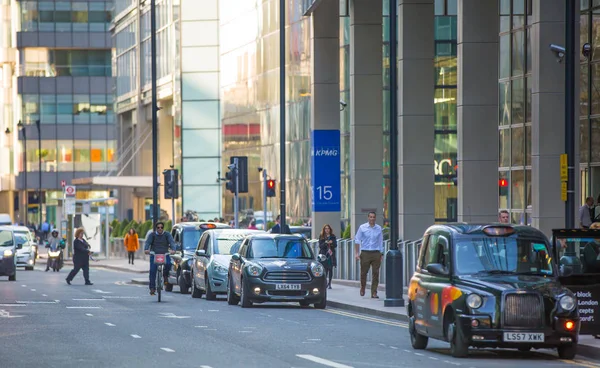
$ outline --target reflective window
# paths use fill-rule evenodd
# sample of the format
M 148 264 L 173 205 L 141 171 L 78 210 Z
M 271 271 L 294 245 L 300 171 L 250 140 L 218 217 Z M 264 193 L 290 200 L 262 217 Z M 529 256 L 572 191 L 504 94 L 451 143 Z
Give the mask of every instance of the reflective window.
M 21 97 L 24 124 L 33 124 L 39 119 L 42 124 L 110 124 L 114 123 L 113 102 L 112 96 L 108 95 L 73 95 L 51 94 L 35 95 L 23 94 Z
M 115 151 L 116 141 L 86 140 L 42 140 L 39 142 L 36 140 L 28 140 L 26 149 L 27 167 L 27 171 L 38 171 L 41 163 L 42 171 L 47 172 L 97 171 L 96 172 L 106 171 L 115 161 Z M 42 149 L 37 148 L 39 143 Z
M 105 32 L 109 30 L 110 25 L 112 18 L 112 1 L 100 1 L 92 3 L 84 2 L 56 1 L 19 1 L 21 18 L 21 24 L 20 31 L 27 32 L 37 31 L 50 32 Z M 118 3 L 125 0 L 119 0 Z

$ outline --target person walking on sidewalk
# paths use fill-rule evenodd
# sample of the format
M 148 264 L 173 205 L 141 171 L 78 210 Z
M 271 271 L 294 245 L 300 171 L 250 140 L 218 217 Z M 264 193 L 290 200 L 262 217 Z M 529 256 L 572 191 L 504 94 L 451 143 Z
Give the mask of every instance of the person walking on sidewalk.
M 84 232 L 84 228 L 78 228 L 75 233 L 75 239 L 73 243 L 73 248 L 74 252 L 73 259 L 74 268 L 69 274 L 66 279 L 66 282 L 71 286 L 71 282 L 80 270 L 83 270 L 83 274 L 85 281 L 85 285 L 93 285 L 89 278 L 89 258 L 91 254 L 90 247 L 86 240 L 83 239 Z
M 323 225 L 323 227 L 319 237 L 319 254 L 325 256 L 325 260 L 321 262 L 326 271 L 326 275 L 328 282 L 328 288 L 331 289 L 331 284 L 333 272 L 333 268 L 337 266 L 336 258 L 336 254 L 337 242 L 336 237 L 333 233 L 331 228 L 329 224 Z
M 157 254 L 166 254 L 168 253 L 173 254 L 177 248 L 177 247 L 171 234 L 164 231 L 164 222 L 157 222 L 155 226 L 155 231 L 149 234 L 146 240 L 144 248 L 145 254 L 150 254 L 150 250 Z M 150 255 L 149 289 L 151 295 L 155 295 L 156 289 L 156 274 L 158 267 L 154 262 L 154 255 Z M 164 284 L 168 286 L 168 277 L 171 266 L 171 259 L 169 255 L 167 255 L 165 261 L 165 267 L 163 268 Z
M 376 219 L 376 212 L 368 212 L 368 222 L 361 225 L 358 229 L 355 236 L 355 258 L 360 261 L 361 281 L 360 295 L 364 296 L 365 292 L 367 275 L 370 267 L 372 270 L 371 298 L 379 298 L 377 294 L 379 279 L 380 268 L 384 254 L 383 235 L 381 226 L 375 223 Z
M 138 235 L 134 228 L 130 228 L 124 239 L 124 245 L 128 253 L 128 263 L 132 265 L 134 264 L 135 253 L 139 248 L 139 240 Z

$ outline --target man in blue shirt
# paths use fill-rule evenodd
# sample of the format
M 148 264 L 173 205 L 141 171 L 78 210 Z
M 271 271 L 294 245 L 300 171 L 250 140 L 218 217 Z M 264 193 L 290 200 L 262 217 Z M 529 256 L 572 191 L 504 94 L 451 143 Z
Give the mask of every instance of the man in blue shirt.
M 360 295 L 364 297 L 367 277 L 370 268 L 372 268 L 371 298 L 379 298 L 377 294 L 379 279 L 380 268 L 384 253 L 383 239 L 383 235 L 381 226 L 376 224 L 376 212 L 369 212 L 368 217 L 368 222 L 361 225 L 358 229 L 355 236 L 355 247 L 356 259 L 360 261 L 361 281 Z
M 145 243 L 144 250 L 145 254 L 149 254 L 151 250 L 156 254 L 166 254 L 168 253 L 173 254 L 177 248 L 172 235 L 168 232 L 164 231 L 164 222 L 157 222 L 155 226 L 155 231 L 148 236 Z M 154 262 L 154 255 L 150 255 L 150 265 L 149 284 L 150 294 L 154 296 L 156 289 L 156 274 L 158 266 Z M 168 285 L 168 276 L 171 265 L 171 259 L 167 254 L 165 261 L 165 265 L 163 269 L 164 283 Z

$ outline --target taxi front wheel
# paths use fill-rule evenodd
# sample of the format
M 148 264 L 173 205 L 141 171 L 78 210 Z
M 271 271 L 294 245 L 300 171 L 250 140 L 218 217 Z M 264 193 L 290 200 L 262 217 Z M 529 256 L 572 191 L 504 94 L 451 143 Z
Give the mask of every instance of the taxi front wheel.
M 447 330 L 447 338 L 450 343 L 450 347 L 451 355 L 456 358 L 463 358 L 468 356 L 468 351 L 469 345 L 465 340 L 462 334 L 458 331 L 457 332 L 456 323 L 453 321 L 448 325 Z
M 566 345 L 560 346 L 557 348 L 558 352 L 558 354 L 561 359 L 572 360 L 575 358 L 577 351 L 577 345 L 575 344 L 573 345 Z
M 411 318 L 409 322 L 409 329 L 411 344 L 414 349 L 421 350 L 426 349 L 426 348 L 428 344 L 428 337 L 426 336 L 421 335 L 417 332 L 415 327 L 414 324 L 414 317 L 411 317 Z

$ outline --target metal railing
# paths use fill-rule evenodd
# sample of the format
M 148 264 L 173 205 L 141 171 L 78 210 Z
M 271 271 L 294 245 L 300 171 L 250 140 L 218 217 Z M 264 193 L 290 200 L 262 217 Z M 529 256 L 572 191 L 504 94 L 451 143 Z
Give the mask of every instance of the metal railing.
M 339 280 L 347 280 L 360 281 L 360 262 L 355 259 L 355 254 L 354 241 L 351 239 L 338 239 L 336 252 L 337 266 L 334 270 L 333 278 Z M 401 252 L 403 257 L 403 283 L 406 288 L 415 270 L 422 242 L 422 238 L 417 240 L 399 241 L 398 248 Z M 109 258 L 127 258 L 127 252 L 124 245 L 123 238 L 112 238 L 109 244 Z M 139 239 L 140 246 L 136 254 L 136 259 L 147 260 L 148 256 L 144 254 L 143 247 L 144 249 L 145 239 Z M 386 280 L 386 263 L 384 258 L 380 270 L 380 284 L 385 284 Z M 308 240 L 309 243 L 315 255 L 319 253 L 318 240 Z M 384 246 L 386 253 L 389 249 L 390 241 L 384 241 Z M 372 282 L 372 272 L 368 273 L 367 282 Z

